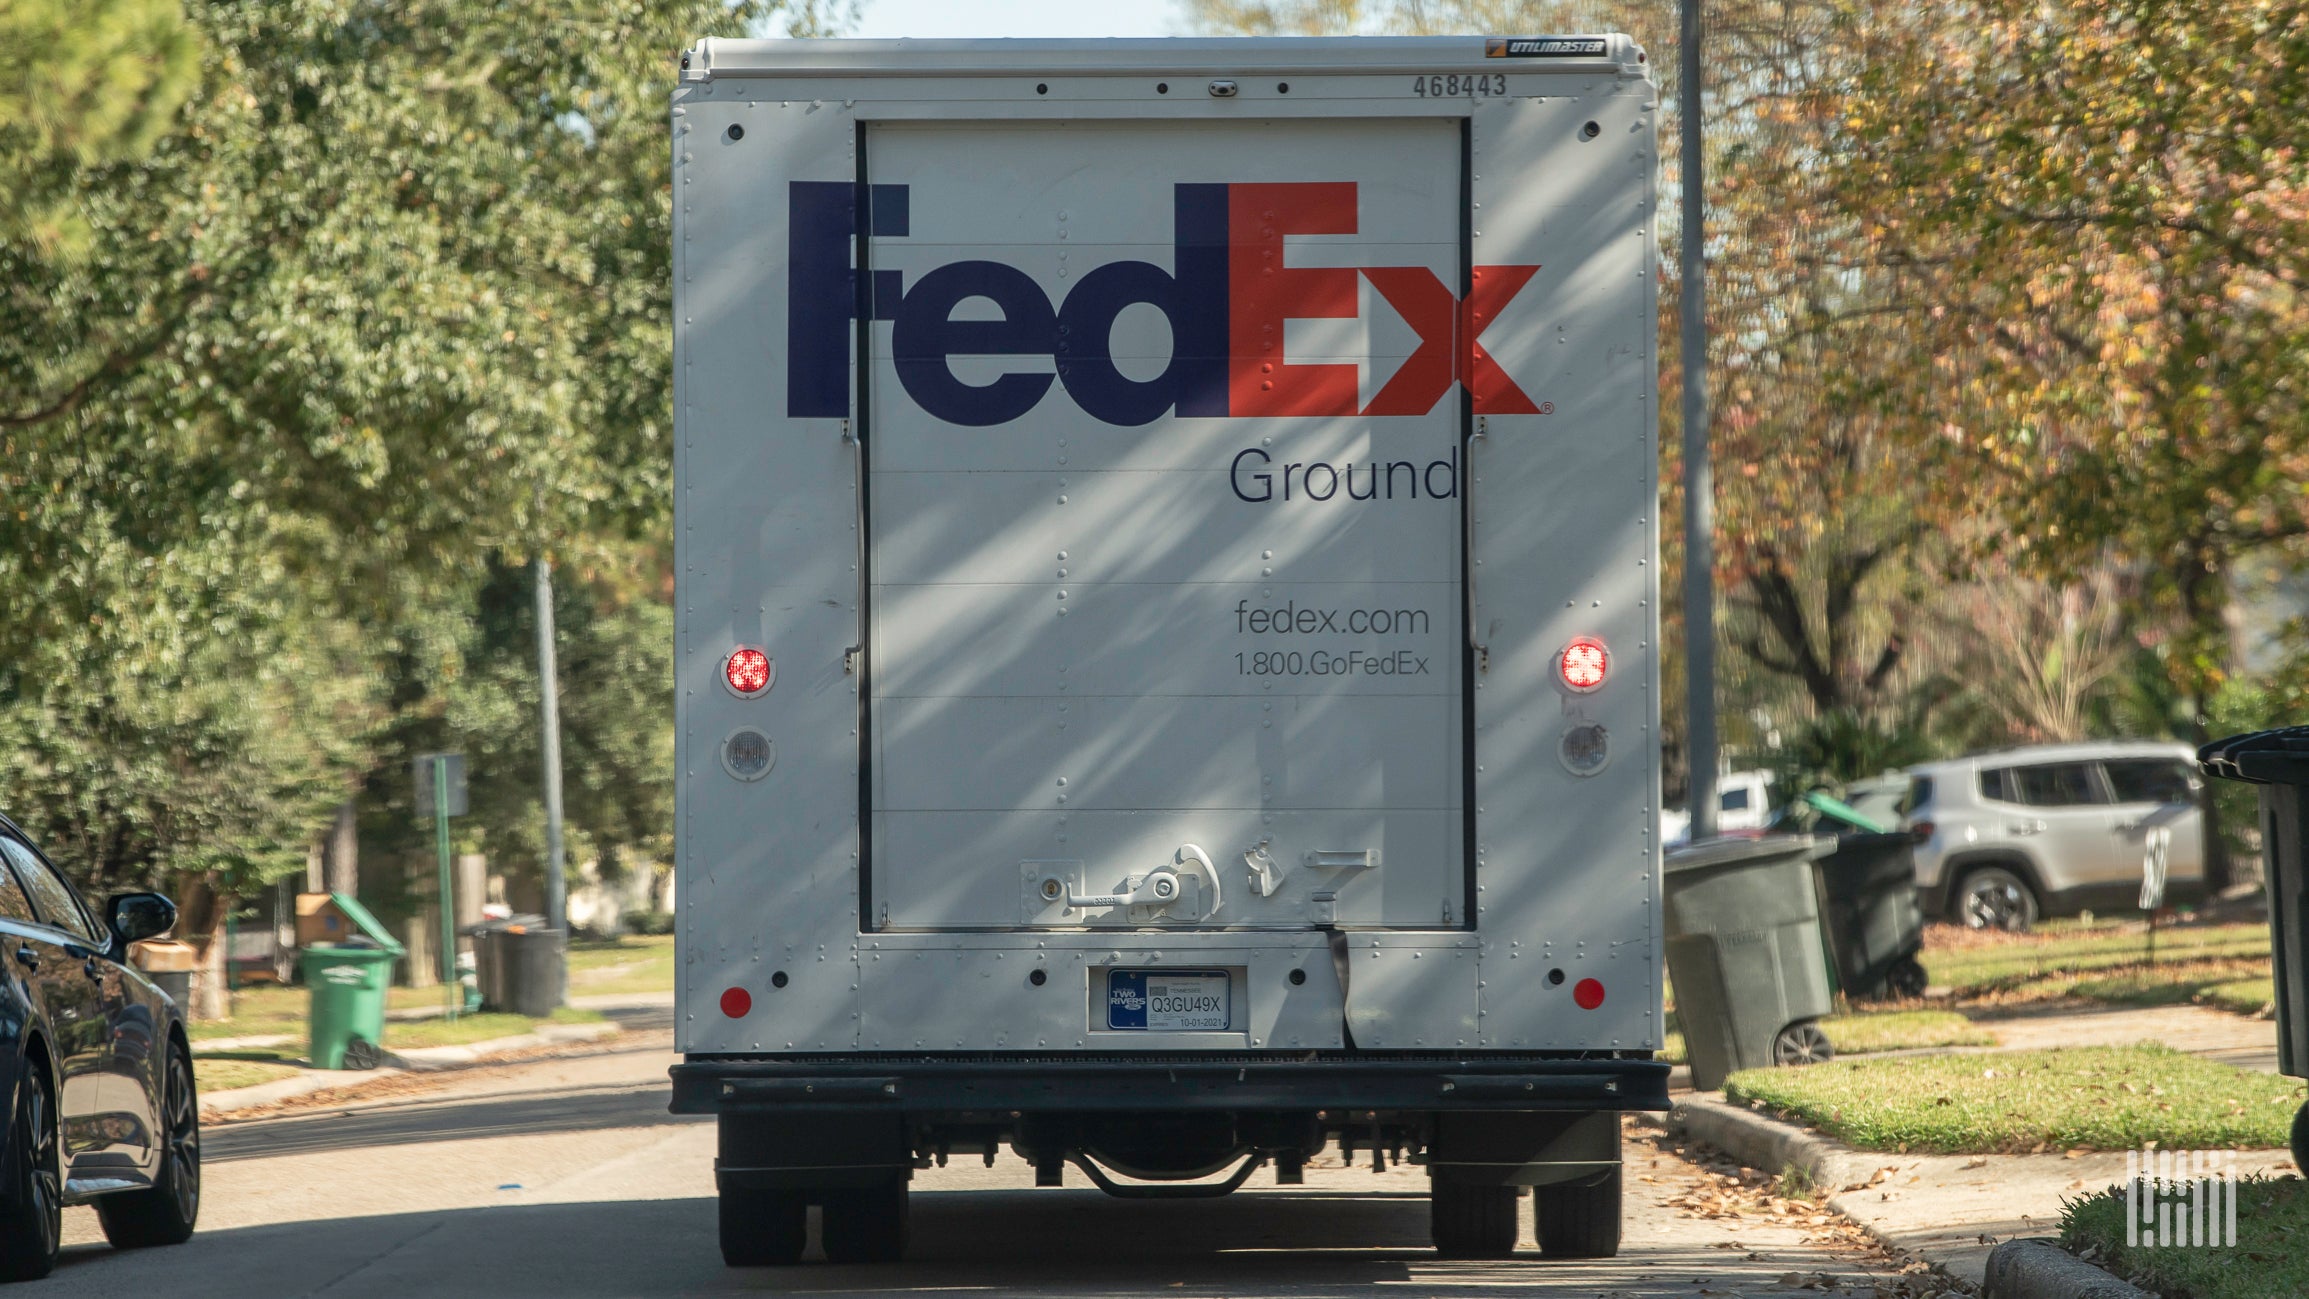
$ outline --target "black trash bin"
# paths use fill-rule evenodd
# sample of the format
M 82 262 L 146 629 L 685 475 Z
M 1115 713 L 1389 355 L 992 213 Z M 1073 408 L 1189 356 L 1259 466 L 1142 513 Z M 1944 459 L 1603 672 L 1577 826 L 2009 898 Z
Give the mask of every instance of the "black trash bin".
M 1852 833 L 1837 836 L 1834 849 L 1816 860 L 1822 924 L 1840 986 L 1848 996 L 1864 1000 L 1923 995 L 1928 975 L 1918 958 L 1923 938 L 1923 919 L 1916 902 L 1912 839 L 1906 833 Z
M 1833 1009 L 1812 860 L 1827 844 L 1810 836 L 1777 835 L 1760 838 L 1719 838 L 1672 849 L 1664 861 L 1665 953 L 1695 1090 L 1716 1090 L 1730 1072 L 1779 1064 L 1801 1064 L 1829 1058 L 1834 1048 L 1815 1022 Z
M 2206 745 L 2198 754 L 2200 767 L 2208 776 L 2257 784 L 2265 880 L 2271 929 L 2279 1071 L 2294 1078 L 2309 1076 L 2309 925 L 2309 727 L 2290 727 L 2244 734 Z M 2297 1113 L 2290 1134 L 2295 1165 L 2309 1169 L 2309 1104 Z
M 511 916 L 500 921 L 482 921 L 465 932 L 473 937 L 473 983 L 480 992 L 480 1008 L 536 1018 L 554 1013 L 568 990 L 568 933 L 546 928 L 544 916 Z
M 566 987 L 566 933 L 544 927 L 540 917 L 517 916 L 509 919 L 488 921 L 467 930 L 474 937 L 476 980 L 483 1008 L 540 1018 L 564 1004 Z

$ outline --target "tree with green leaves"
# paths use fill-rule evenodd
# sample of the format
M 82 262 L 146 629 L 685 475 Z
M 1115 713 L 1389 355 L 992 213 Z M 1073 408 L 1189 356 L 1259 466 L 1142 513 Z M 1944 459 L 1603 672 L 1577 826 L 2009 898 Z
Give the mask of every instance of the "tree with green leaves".
M 50 255 L 84 252 L 89 231 L 69 198 L 75 172 L 84 167 L 139 157 L 173 127 L 176 113 L 198 78 L 200 47 L 176 0 L 0 0 L 0 240 L 23 241 Z
M 2131 0 L 2088 7 L 1990 0 L 1948 8 L 1932 39 L 1890 48 L 1832 102 L 1845 127 L 1830 173 L 1839 193 L 1872 212 L 1872 235 L 1936 291 L 1910 294 L 1901 327 L 1929 345 L 1928 422 L 1908 448 L 1944 516 L 1992 510 L 2019 521 L 2006 546 L 2057 575 L 2111 562 L 2142 572 L 2140 610 L 2180 628 L 2162 660 L 2202 739 L 2207 702 L 2234 672 L 2227 618 L 2233 565 L 2248 552 L 2309 553 L 2309 414 L 2301 385 L 2309 338 L 2309 7 L 2294 3 L 2237 7 L 2200 0 Z
M 92 888 L 164 884 L 193 899 L 228 899 L 298 869 L 337 803 L 367 788 L 384 807 L 414 745 L 503 758 L 464 833 L 519 870 L 539 790 L 518 788 L 521 746 L 537 714 L 502 702 L 534 654 L 507 615 L 506 577 L 542 552 L 573 572 L 563 686 L 578 824 L 593 852 L 661 852 L 670 773 L 664 550 L 670 503 L 670 173 L 664 117 L 680 50 L 700 36 L 744 34 L 774 6 L 705 0 L 414 0 L 390 6 L 295 0 L 259 5 L 190 0 L 185 15 L 202 63 L 173 128 L 140 157 L 72 158 L 56 192 L 88 229 L 83 253 L 66 259 L 28 234 L 0 230 L 0 523 L 0 796 Z M 202 933 L 219 908 L 194 906 L 187 926 Z

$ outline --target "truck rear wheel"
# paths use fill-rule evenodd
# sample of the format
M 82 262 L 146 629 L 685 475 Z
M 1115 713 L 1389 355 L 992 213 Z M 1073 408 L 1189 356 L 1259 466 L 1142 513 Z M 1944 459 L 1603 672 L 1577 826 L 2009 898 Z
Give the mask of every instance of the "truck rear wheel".
M 1622 1171 L 1616 1168 L 1593 1184 L 1562 1184 L 1534 1188 L 1535 1232 L 1542 1255 L 1553 1258 L 1607 1258 L 1616 1256 L 1620 1247 L 1622 1212 Z
M 1518 1223 L 1517 1187 L 1510 1186 L 1473 1185 L 1450 1181 L 1434 1181 L 1430 1186 L 1431 1238 L 1438 1253 L 1446 1258 L 1504 1258 L 1514 1254 Z
M 904 1253 L 907 1237 L 908 1185 L 904 1178 L 896 1178 L 876 1187 L 827 1190 L 822 1195 L 821 1237 L 827 1259 L 837 1263 L 884 1263 L 898 1261 Z
M 800 1192 L 725 1188 L 719 1193 L 719 1243 L 727 1267 L 789 1266 L 799 1261 L 806 1243 L 808 1199 Z

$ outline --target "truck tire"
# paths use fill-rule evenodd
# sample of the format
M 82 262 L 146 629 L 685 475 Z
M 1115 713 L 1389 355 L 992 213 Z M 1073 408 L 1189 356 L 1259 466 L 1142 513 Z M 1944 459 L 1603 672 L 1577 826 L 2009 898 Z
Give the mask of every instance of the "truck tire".
M 724 1188 L 719 1195 L 719 1243 L 727 1267 L 789 1266 L 799 1261 L 806 1243 L 808 1201 L 801 1192 Z
M 168 1050 L 163 1078 L 162 1157 L 160 1172 L 149 1189 L 115 1193 L 100 1198 L 95 1205 L 104 1236 L 115 1248 L 124 1249 L 183 1244 L 194 1234 L 199 1212 L 201 1183 L 199 1113 L 191 1060 L 184 1047 L 172 1044 Z
M 1615 1168 L 1602 1179 L 1590 1185 L 1566 1184 L 1534 1188 L 1535 1232 L 1543 1257 L 1572 1259 L 1610 1258 L 1616 1256 L 1620 1247 L 1622 1211 L 1622 1171 Z
M 1431 1238 L 1438 1253 L 1445 1258 L 1506 1258 L 1514 1254 L 1518 1224 L 1518 1194 L 1515 1186 L 1473 1185 L 1449 1181 L 1434 1181 L 1430 1186 Z
M 903 1255 L 907 1240 L 908 1184 L 903 1178 L 895 1178 L 877 1187 L 828 1190 L 822 1194 L 821 1239 L 827 1259 L 834 1263 L 865 1264 L 897 1262 Z

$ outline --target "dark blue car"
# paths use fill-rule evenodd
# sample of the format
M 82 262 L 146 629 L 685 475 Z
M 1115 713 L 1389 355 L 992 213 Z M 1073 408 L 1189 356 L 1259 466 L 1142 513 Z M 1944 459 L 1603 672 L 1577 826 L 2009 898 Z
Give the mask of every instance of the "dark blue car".
M 175 906 L 157 893 L 130 893 L 111 898 L 101 921 L 15 824 L 0 815 L 0 1095 L 5 1095 L 6 1139 L 0 1150 L 0 1281 L 47 1276 L 57 1259 L 63 1205 L 93 1202 L 108 1240 L 123 1248 L 183 1243 L 197 1222 L 200 1188 L 198 1110 L 186 1033 L 174 1001 L 127 962 L 129 943 L 165 932 L 175 923 Z

